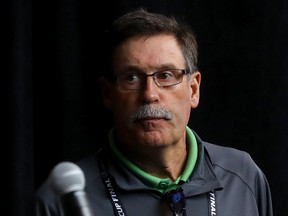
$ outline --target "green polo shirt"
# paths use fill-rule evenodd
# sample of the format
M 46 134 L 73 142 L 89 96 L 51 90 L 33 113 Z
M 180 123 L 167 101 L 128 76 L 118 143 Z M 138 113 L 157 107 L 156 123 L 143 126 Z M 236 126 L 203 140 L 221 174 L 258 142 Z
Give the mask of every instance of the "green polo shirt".
M 182 174 L 173 182 L 171 182 L 169 178 L 159 178 L 151 175 L 147 173 L 138 167 L 130 161 L 120 152 L 115 144 L 113 135 L 114 133 L 114 129 L 111 129 L 110 133 L 109 134 L 109 143 L 113 152 L 118 159 L 132 172 L 149 185 L 149 186 L 154 188 L 162 193 L 164 193 L 170 190 L 178 188 L 180 183 L 187 181 L 187 180 L 191 174 L 195 166 L 197 158 L 198 152 L 198 148 L 196 139 L 191 129 L 187 126 L 186 129 L 187 140 L 188 150 L 188 156 L 186 166 Z

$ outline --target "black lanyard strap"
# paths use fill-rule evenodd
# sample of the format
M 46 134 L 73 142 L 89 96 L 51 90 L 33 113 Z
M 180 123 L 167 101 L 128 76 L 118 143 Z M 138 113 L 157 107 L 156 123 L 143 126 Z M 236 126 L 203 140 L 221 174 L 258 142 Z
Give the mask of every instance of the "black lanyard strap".
M 122 204 L 117 195 L 114 187 L 115 183 L 114 184 L 113 179 L 110 178 L 105 166 L 104 161 L 99 158 L 99 166 L 103 183 L 105 186 L 108 197 L 109 197 L 114 210 L 115 215 L 121 216 L 125 216 L 126 215 Z
M 210 216 L 214 216 L 218 215 L 216 213 L 216 198 L 214 190 L 213 190 L 208 193 L 210 206 L 209 211 L 210 209 Z

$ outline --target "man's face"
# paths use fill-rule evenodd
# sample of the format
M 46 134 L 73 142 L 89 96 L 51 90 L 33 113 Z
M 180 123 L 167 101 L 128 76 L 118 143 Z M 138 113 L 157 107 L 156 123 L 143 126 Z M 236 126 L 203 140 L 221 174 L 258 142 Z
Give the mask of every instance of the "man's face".
M 128 145 L 132 148 L 138 147 L 162 147 L 185 141 L 185 130 L 189 119 L 191 108 L 196 108 L 198 104 L 199 100 L 200 72 L 196 72 L 190 76 L 185 74 L 182 82 L 176 85 L 165 87 L 158 87 L 155 83 L 152 76 L 147 77 L 142 88 L 138 90 L 122 90 L 116 82 L 106 82 L 103 89 L 104 103 L 113 112 L 116 130 L 122 144 Z M 125 42 L 116 50 L 113 62 L 114 75 L 118 76 L 132 71 L 133 72 L 149 74 L 159 71 L 169 69 L 186 69 L 183 55 L 174 37 L 167 35 L 159 35 L 147 37 L 134 37 Z M 131 122 L 131 116 L 139 107 L 145 105 L 156 110 L 160 108 L 166 115 L 158 117 L 151 115 Z

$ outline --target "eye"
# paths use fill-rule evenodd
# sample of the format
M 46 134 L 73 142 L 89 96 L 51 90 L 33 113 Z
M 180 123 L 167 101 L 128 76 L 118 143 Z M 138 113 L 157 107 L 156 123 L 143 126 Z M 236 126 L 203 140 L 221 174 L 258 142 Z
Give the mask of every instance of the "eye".
M 175 78 L 174 74 L 170 71 L 162 71 L 157 73 L 156 72 L 156 76 L 158 80 L 164 80 L 162 81 L 166 80 L 170 80 Z
M 141 80 L 141 75 L 138 73 L 126 73 L 128 74 L 124 74 L 122 77 L 122 80 L 126 82 L 139 82 L 137 81 Z

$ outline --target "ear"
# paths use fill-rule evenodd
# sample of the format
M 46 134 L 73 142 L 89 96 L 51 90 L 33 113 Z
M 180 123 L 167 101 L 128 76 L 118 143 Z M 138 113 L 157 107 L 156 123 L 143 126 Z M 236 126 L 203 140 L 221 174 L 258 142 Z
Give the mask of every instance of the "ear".
M 191 102 L 191 108 L 196 108 L 198 106 L 200 98 L 200 89 L 201 77 L 201 73 L 198 71 L 194 72 L 191 76 L 191 100 L 190 98 Z
M 106 108 L 111 109 L 112 107 L 112 87 L 110 82 L 104 77 L 100 77 L 98 81 L 100 88 L 103 101 L 103 105 L 104 104 Z

